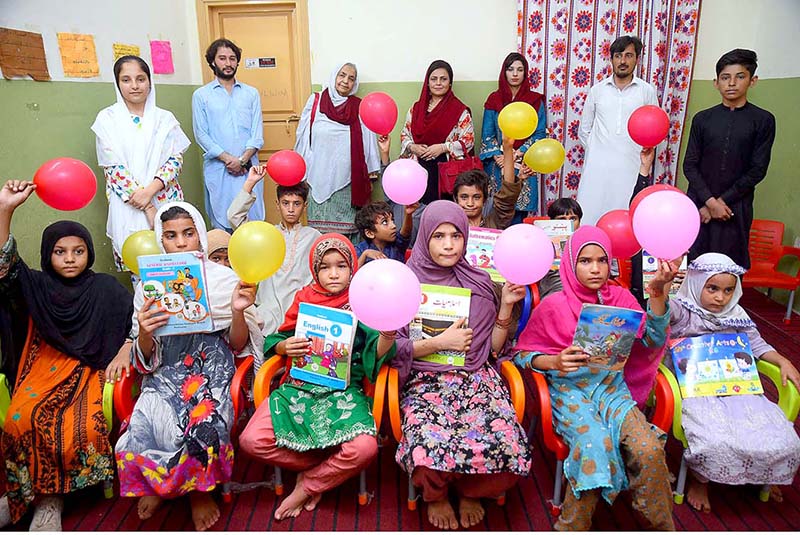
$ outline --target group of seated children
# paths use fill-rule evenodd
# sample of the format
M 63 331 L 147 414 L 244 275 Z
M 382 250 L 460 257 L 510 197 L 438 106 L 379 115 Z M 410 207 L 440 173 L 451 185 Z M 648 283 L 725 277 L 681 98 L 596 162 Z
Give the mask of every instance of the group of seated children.
M 31 269 L 19 258 L 10 228 L 13 212 L 36 190 L 32 182 L 11 180 L 0 191 L 0 269 L 3 369 L 15 386 L 0 442 L 6 469 L 6 494 L 0 501 L 0 524 L 19 522 L 31 504 L 34 508 L 31 529 L 60 530 L 64 494 L 114 478 L 115 461 L 121 496 L 138 497 L 138 516 L 148 519 L 164 501 L 188 494 L 196 529 L 209 530 L 221 516 L 211 492 L 230 482 L 235 454 L 231 439 L 233 410 L 231 386 L 236 355 L 253 354 L 259 367 L 265 355 L 285 355 L 288 368 L 279 385 L 257 409 L 239 438 L 241 451 L 264 462 L 298 472 L 295 488 L 274 512 L 279 521 L 314 509 L 323 494 L 363 470 L 377 457 L 377 432 L 363 380 L 374 382 L 383 363 L 399 371 L 402 432 L 395 459 L 422 493 L 430 523 L 443 530 L 480 524 L 485 514 L 480 499 L 498 497 L 531 471 L 530 448 L 498 369 L 498 362 L 512 357 L 517 366 L 546 374 L 556 428 L 571 450 L 563 465 L 569 488 L 556 529 L 587 530 L 600 497 L 611 503 L 621 491 L 631 489 L 634 506 L 654 529 L 673 529 L 670 477 L 665 460 L 664 433 L 647 422 L 642 412 L 669 338 L 721 332 L 747 333 L 755 356 L 780 366 L 782 378 L 800 387 L 798 370 L 763 341 L 739 303 L 743 270 L 724 255 L 705 254 L 693 262 L 675 300 L 668 301 L 668 289 L 677 271 L 675 261 L 659 261 L 633 348 L 624 368 L 601 369 L 589 366 L 588 355 L 572 341 L 584 303 L 643 310 L 628 289 L 610 283 L 611 239 L 599 227 L 580 226 L 581 207 L 572 199 L 559 199 L 548 209 L 550 218 L 573 220 L 577 229 L 566 243 L 559 267 L 541 282 L 543 298 L 515 343 L 512 322 L 526 291 L 521 285 L 493 283 L 488 274 L 465 259 L 470 224 L 504 228 L 511 222 L 520 181 L 509 164 L 501 189 L 485 212 L 489 177 L 475 170 L 457 177 L 453 201 L 432 201 L 423 212 L 408 264 L 421 283 L 470 289 L 469 314 L 430 338 L 415 339 L 408 326 L 386 333 L 358 324 L 351 356 L 350 383 L 343 391 L 290 378 L 291 366 L 302 365 L 312 342 L 295 334 L 301 302 L 349 310 L 349 284 L 360 266 L 379 257 L 404 261 L 416 206 L 408 206 L 399 233 L 388 203 L 372 203 L 355 220 L 365 241 L 354 247 L 343 235 L 320 233 L 300 223 L 309 192 L 305 184 L 278 187 L 279 228 L 286 241 L 286 258 L 276 274 L 257 286 L 241 282 L 229 267 L 226 232 L 207 231 L 201 215 L 191 204 L 173 201 L 155 213 L 155 231 L 162 253 L 203 251 L 214 332 L 161 336 L 154 333 L 168 321 L 138 284 L 133 297 L 110 276 L 91 272 L 95 252 L 88 230 L 78 223 L 61 221 L 46 228 L 41 241 L 41 271 Z M 688 501 L 699 510 L 710 510 L 706 482 L 790 485 L 800 464 L 800 440 L 777 406 L 761 395 L 690 398 L 683 403 L 683 419 L 689 446 L 685 453 L 692 475 Z M 101 403 L 103 385 L 130 373 L 131 366 L 144 378 L 129 422 L 112 449 Z M 227 215 L 234 229 L 243 223 L 265 169 L 255 166 Z M 425 357 L 445 351 L 463 352 L 463 365 L 435 363 Z

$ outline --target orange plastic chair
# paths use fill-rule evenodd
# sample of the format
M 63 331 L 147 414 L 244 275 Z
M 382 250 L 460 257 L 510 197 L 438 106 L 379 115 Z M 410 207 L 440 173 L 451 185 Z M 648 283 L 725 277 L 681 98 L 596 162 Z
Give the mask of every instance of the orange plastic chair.
M 544 374 L 531 370 L 534 383 L 534 399 L 538 401 L 538 416 L 541 421 L 542 436 L 546 448 L 556 455 L 556 464 L 554 490 L 551 504 L 551 515 L 560 516 L 563 497 L 563 463 L 569 454 L 569 448 L 560 436 L 554 432 L 551 400 L 546 378 Z M 651 422 L 665 432 L 669 433 L 673 421 L 674 401 L 672 389 L 661 364 L 658 371 L 655 384 L 648 405 L 655 404 Z
M 253 387 L 253 400 L 256 407 L 269 398 L 272 388 L 273 382 L 280 378 L 286 368 L 286 356 L 274 355 L 264 362 L 255 376 Z M 373 415 L 375 419 L 376 429 L 380 430 L 384 406 L 388 371 L 388 366 L 383 365 L 374 384 L 365 378 L 363 384 L 366 395 L 373 398 Z M 361 506 L 369 503 L 370 499 L 366 483 L 366 471 L 362 471 L 360 475 L 360 483 L 358 501 Z M 282 495 L 284 491 L 281 468 L 276 466 L 274 474 L 274 488 L 276 495 Z M 252 361 L 248 364 L 252 367 Z
M 390 423 L 393 436 L 398 443 L 402 440 L 402 421 L 399 396 L 400 391 L 399 382 L 399 374 L 396 368 L 388 368 L 388 380 L 386 387 L 388 402 Z M 525 411 L 525 391 L 521 374 L 511 361 L 504 361 L 501 365 L 500 373 L 507 381 L 513 406 L 517 419 L 521 424 Z M 417 507 L 417 493 L 409 474 L 408 487 L 408 493 L 407 508 L 413 512 Z M 505 505 L 505 494 L 496 498 L 499 505 Z
M 800 259 L 800 248 L 783 245 L 784 224 L 778 221 L 755 219 L 752 224 L 749 237 L 749 252 L 751 263 L 751 267 L 744 276 L 742 280 L 743 287 L 766 287 L 768 291 L 767 295 L 771 297 L 771 289 L 776 288 L 790 291 L 784 322 L 790 324 L 796 289 L 800 286 L 800 267 L 796 270 L 793 276 L 778 270 L 778 264 L 785 257 L 794 257 Z
M 630 257 L 621 259 L 617 258 L 619 273 L 618 277 L 615 279 L 610 279 L 608 283 L 616 284 L 627 289 L 630 289 L 632 281 L 632 260 Z

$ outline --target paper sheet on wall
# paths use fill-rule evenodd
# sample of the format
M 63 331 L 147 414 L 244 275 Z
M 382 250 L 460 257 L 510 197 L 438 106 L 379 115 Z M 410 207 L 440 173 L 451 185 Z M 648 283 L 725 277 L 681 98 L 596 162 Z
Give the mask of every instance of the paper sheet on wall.
M 42 36 L 41 34 L 5 28 L 0 28 L 0 67 L 6 79 L 17 76 L 29 76 L 35 80 L 40 81 L 50 80 L 46 59 Z
M 170 41 L 163 41 L 151 40 L 150 42 L 153 71 L 156 74 L 170 74 L 174 73 L 174 68 Z
M 112 48 L 113 48 L 114 62 L 116 62 L 120 57 L 128 55 L 140 56 L 140 47 L 136 45 L 132 45 L 120 43 L 113 43 Z
M 63 69 L 65 77 L 87 78 L 99 76 L 99 68 L 94 40 L 92 35 L 86 34 L 62 33 L 57 33 L 57 37 L 62 60 Z

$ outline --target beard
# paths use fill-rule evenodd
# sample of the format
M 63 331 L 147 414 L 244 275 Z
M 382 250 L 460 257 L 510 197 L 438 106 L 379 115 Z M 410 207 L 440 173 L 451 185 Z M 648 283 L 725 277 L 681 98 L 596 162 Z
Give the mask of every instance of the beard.
M 234 68 L 232 73 L 228 74 L 225 73 L 214 64 L 211 65 L 212 70 L 217 77 L 224 80 L 230 80 L 234 78 L 238 69 L 238 66 Z

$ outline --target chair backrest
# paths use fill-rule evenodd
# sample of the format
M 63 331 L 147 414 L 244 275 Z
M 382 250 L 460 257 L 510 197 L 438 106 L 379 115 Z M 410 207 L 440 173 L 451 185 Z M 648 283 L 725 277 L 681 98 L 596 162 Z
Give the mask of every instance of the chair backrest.
M 632 260 L 629 256 L 628 258 L 617 258 L 619 273 L 618 282 L 619 280 L 620 285 L 626 288 L 630 288 L 632 284 Z
M 780 259 L 784 232 L 784 224 L 778 221 L 755 219 L 752 224 L 749 236 L 749 253 L 752 266 L 760 265 L 765 266 L 774 267 Z
M 526 217 L 523 219 L 523 223 L 526 224 L 533 224 L 534 221 L 541 220 L 549 220 L 549 217 L 543 216 L 532 216 L 530 217 Z

